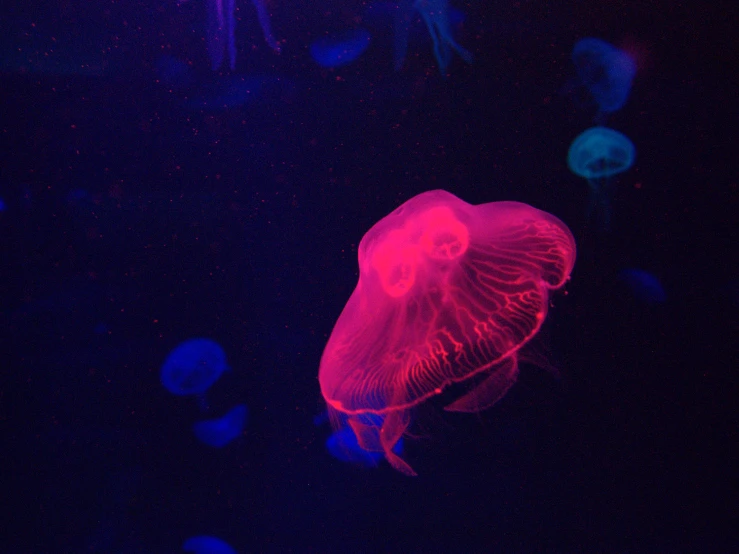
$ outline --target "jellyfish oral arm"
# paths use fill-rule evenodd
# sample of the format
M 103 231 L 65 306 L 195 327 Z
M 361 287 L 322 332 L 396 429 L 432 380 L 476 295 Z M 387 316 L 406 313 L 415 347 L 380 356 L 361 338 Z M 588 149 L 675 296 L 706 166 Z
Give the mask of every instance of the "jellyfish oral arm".
M 211 66 L 214 71 L 219 69 L 223 63 L 224 53 L 228 44 L 229 64 L 232 71 L 235 67 L 236 50 L 235 47 L 235 0 L 225 0 L 226 4 L 224 5 L 223 0 L 208 0 L 207 42 L 209 54 L 211 58 Z
M 267 43 L 275 52 L 279 53 L 281 49 L 279 45 L 272 35 L 269 17 L 264 0 L 252 0 L 257 11 L 258 20 L 263 31 L 264 36 Z
M 434 53 L 439 65 L 440 70 L 444 75 L 451 60 L 451 51 L 454 50 L 468 64 L 472 63 L 472 54 L 456 43 L 452 36 L 448 16 L 449 7 L 446 0 L 416 0 L 414 7 L 419 11 L 427 27 L 433 42 Z

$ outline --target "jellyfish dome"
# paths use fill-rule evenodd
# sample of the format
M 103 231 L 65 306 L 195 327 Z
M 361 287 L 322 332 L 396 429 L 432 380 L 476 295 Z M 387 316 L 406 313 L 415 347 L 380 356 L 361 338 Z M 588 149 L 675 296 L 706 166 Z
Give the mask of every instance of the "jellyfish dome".
M 161 380 L 163 384 L 173 395 L 201 395 L 215 383 L 223 372 L 228 369 L 225 353 L 219 345 L 210 339 L 196 338 L 184 342 L 179 345 L 170 353 L 161 369 Z
M 216 537 L 204 535 L 192 537 L 186 540 L 182 546 L 183 551 L 198 554 L 236 554 L 236 550 L 223 540 Z
M 575 138 L 568 151 L 568 165 L 572 172 L 586 179 L 590 180 L 608 177 L 628 170 L 633 164 L 635 156 L 635 149 L 633 144 L 626 136 L 619 132 L 609 128 L 599 126 L 588 129 Z
M 612 113 L 622 108 L 628 97 L 636 70 L 636 63 L 627 53 L 600 39 L 594 38 L 585 38 L 577 42 L 573 48 L 572 59 L 582 84 L 592 95 L 601 113 Z
M 312 58 L 320 65 L 324 67 L 339 67 L 350 63 L 356 60 L 366 51 L 369 46 L 371 38 L 369 32 L 363 29 L 355 29 L 338 35 L 325 37 L 318 39 L 311 44 L 310 51 Z
M 247 415 L 247 410 L 246 405 L 241 404 L 236 406 L 220 418 L 203 420 L 196 423 L 193 428 L 194 433 L 199 440 L 205 444 L 218 448 L 223 447 L 239 436 L 242 432 L 246 423 Z
M 408 476 L 416 473 L 394 450 L 410 424 L 410 409 L 457 383 L 469 384 L 472 389 L 445 408 L 452 411 L 477 412 L 489 407 L 502 397 L 517 379 L 517 352 L 537 333 L 547 313 L 550 291 L 564 286 L 575 262 L 576 245 L 568 227 L 552 215 L 518 202 L 497 202 L 472 206 L 447 192 L 438 189 L 414 197 L 374 225 L 361 240 L 359 248 L 359 281 L 335 326 L 324 351 L 319 368 L 319 384 L 335 423 L 347 421 L 363 450 L 382 452 L 391 465 Z M 380 419 L 366 418 L 366 414 L 382 415 Z

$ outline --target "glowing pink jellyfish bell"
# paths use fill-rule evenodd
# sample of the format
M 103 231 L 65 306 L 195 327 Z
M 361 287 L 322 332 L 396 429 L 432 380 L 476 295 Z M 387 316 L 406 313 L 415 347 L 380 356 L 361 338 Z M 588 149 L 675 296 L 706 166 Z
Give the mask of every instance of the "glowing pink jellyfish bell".
M 359 281 L 335 326 L 323 354 L 319 370 L 319 385 L 337 426 L 348 422 L 363 450 L 382 453 L 392 466 L 409 476 L 416 473 L 395 448 L 409 427 L 411 409 L 453 384 L 467 381 L 475 387 L 447 407 L 447 411 L 476 412 L 494 405 L 517 380 L 517 351 L 535 336 L 546 316 L 550 292 L 563 286 L 572 271 L 576 251 L 575 242 L 567 226 L 552 215 L 518 202 L 497 202 L 473 206 L 442 190 L 435 190 L 414 197 L 373 226 L 362 239 L 359 248 Z
M 171 351 L 161 369 L 161 380 L 166 389 L 173 394 L 183 396 L 196 396 L 202 411 L 207 410 L 206 392 L 228 368 L 225 352 L 219 345 L 210 339 L 197 338 L 183 342 Z

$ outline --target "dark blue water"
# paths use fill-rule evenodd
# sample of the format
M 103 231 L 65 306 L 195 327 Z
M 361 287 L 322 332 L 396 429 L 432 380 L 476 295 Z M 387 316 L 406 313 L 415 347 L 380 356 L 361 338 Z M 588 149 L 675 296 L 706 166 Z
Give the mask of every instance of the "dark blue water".
M 393 23 L 358 2 L 268 2 L 279 55 L 266 44 L 252 3 L 237 2 L 236 70 L 213 73 L 206 46 L 205 5 L 130 1 L 91 3 L 74 1 L 3 7 L 0 74 L 0 344 L 3 504 L 11 514 L 0 528 L 0 552 L 171 553 L 196 534 L 220 537 L 239 552 L 727 552 L 736 548 L 737 331 L 739 304 L 736 53 L 732 45 L 738 15 L 698 3 L 456 3 L 454 38 L 475 57 L 471 65 L 455 55 L 442 77 L 425 26 L 415 17 L 403 68 L 395 73 Z M 523 363 L 519 380 L 502 401 L 478 415 L 450 414 L 435 400 L 419 407 L 402 449 L 420 476 L 407 478 L 380 461 L 377 467 L 359 467 L 334 458 L 324 444 L 331 433 L 316 376 L 324 345 L 357 280 L 357 247 L 365 231 L 395 208 L 421 191 L 445 189 L 472 204 L 514 199 L 554 214 L 571 228 L 579 253 L 569 284 L 552 298 L 546 323 L 537 337 L 537 351 L 560 375 Z M 629 136 L 637 151 L 634 167 L 614 178 L 608 229 L 588 212 L 588 183 L 568 170 L 566 156 L 572 139 L 597 122 Z M 569 54 L 578 39 L 600 37 L 639 58 L 629 98 L 621 110 L 603 117 L 579 82 Z M 160 369 L 171 349 L 193 337 L 208 337 L 223 347 L 230 367 L 201 399 L 171 395 L 160 381 Z M 309 45 L 323 35 L 360 27 L 371 33 L 370 48 L 351 64 L 327 70 L 310 58 Z M 204 445 L 191 430 L 196 421 L 220 416 L 239 403 L 249 406 L 244 434 L 220 449 Z M 646 271 L 664 288 L 664 302 L 647 302 L 639 281 L 619 277 L 624 269 Z

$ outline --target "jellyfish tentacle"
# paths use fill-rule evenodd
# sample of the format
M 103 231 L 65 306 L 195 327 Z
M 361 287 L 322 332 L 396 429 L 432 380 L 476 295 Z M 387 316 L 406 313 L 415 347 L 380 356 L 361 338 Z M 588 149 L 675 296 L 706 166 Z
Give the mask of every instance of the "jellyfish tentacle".
M 401 439 L 407 429 L 409 422 L 409 417 L 408 410 L 395 410 L 387 414 L 380 430 L 380 439 L 385 457 L 392 467 L 403 474 L 410 476 L 417 476 L 417 474 L 408 463 L 395 453 L 394 449 L 396 445 Z
M 452 49 L 468 64 L 472 63 L 472 54 L 462 47 L 453 39 L 448 18 L 448 2 L 444 0 L 416 0 L 414 6 L 420 13 L 426 25 L 433 42 L 434 54 L 439 64 L 439 68 L 442 74 L 446 74 L 447 69 L 450 62 Z
M 267 43 L 275 52 L 279 53 L 281 49 L 278 43 L 274 38 L 272 34 L 270 21 L 265 2 L 264 0 L 252 0 L 257 12 L 258 19 Z
M 471 391 L 445 407 L 445 411 L 476 413 L 491 407 L 501 399 L 516 382 L 518 374 L 518 364 L 515 356 L 510 356 L 501 362 L 484 380 Z

